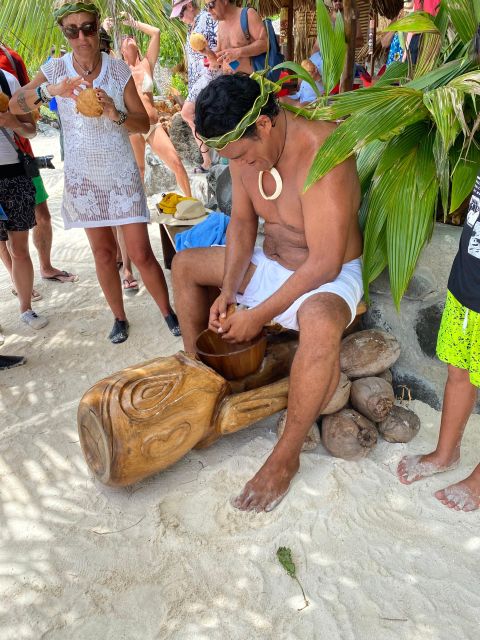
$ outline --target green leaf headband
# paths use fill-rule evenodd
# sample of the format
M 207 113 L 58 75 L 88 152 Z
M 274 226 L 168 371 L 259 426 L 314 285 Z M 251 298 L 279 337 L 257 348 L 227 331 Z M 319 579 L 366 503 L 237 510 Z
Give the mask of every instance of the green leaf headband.
M 100 16 L 100 12 L 97 6 L 93 3 L 76 2 L 72 2 L 63 5 L 60 7 L 54 10 L 54 17 L 58 24 L 65 16 L 72 14 L 82 12 L 93 13 Z
M 260 86 L 260 94 L 256 99 L 252 107 L 242 118 L 235 128 L 231 131 L 219 136 L 211 138 L 206 138 L 197 133 L 197 136 L 209 147 L 218 150 L 224 149 L 229 143 L 237 141 L 242 137 L 247 129 L 257 121 L 263 108 L 267 103 L 270 94 L 281 89 L 280 85 L 269 80 L 265 76 L 266 71 L 252 73 L 250 77 L 258 82 Z

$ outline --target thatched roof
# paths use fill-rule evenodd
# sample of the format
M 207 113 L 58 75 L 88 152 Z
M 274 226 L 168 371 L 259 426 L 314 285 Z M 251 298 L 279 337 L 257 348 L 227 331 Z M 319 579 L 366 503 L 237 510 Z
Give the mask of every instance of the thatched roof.
M 403 0 L 367 0 L 366 4 L 372 4 L 373 7 L 378 14 L 389 19 L 395 18 L 403 7 Z M 259 0 L 259 13 L 263 16 L 270 16 L 278 14 L 281 8 L 288 6 L 288 0 Z M 315 0 L 293 0 L 293 5 L 295 10 L 315 10 Z M 365 4 L 362 0 L 357 0 L 357 4 Z M 326 4 L 330 4 L 327 0 Z

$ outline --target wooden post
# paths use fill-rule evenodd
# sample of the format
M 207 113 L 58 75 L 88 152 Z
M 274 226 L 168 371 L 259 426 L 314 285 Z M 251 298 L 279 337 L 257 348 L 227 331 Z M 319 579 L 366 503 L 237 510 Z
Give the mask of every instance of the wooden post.
M 288 0 L 288 7 L 287 30 L 287 59 L 293 61 L 294 55 L 293 28 L 294 14 L 294 4 L 293 0 Z
M 344 11 L 343 14 L 345 26 L 345 32 L 347 44 L 347 52 L 345 64 L 340 83 L 340 92 L 350 91 L 353 87 L 353 84 L 355 57 L 355 50 L 358 15 L 357 5 L 355 0 L 343 0 Z

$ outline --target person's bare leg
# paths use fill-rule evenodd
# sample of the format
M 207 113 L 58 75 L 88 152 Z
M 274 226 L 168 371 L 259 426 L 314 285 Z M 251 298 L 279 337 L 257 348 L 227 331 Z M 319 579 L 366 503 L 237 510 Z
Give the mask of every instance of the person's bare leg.
M 0 258 L 8 272 L 13 283 L 12 270 L 12 260 L 10 254 L 8 250 L 7 241 L 0 241 Z
M 172 265 L 172 280 L 176 311 L 179 319 L 185 351 L 191 353 L 195 352 L 195 341 L 200 332 L 206 328 L 208 324 L 209 310 L 211 306 L 208 287 L 213 286 L 220 287 L 223 279 L 224 269 L 225 247 L 211 247 L 183 250 L 175 255 Z
M 100 227 L 98 228 L 90 228 L 85 229 L 87 237 L 91 247 L 95 263 L 97 278 L 109 306 L 115 318 L 122 321 L 126 320 L 121 285 L 119 276 L 116 265 L 116 245 L 112 228 L 110 227 Z
M 163 271 L 154 254 L 151 246 L 146 223 L 135 223 L 122 226 L 123 234 L 127 251 L 129 256 L 140 272 L 143 282 L 152 297 L 155 301 L 164 317 L 168 316 L 171 312 L 167 283 Z
M 122 284 L 125 280 L 129 283 L 136 282 L 133 272 L 132 268 L 132 264 L 129 256 L 128 255 L 122 230 L 122 226 L 117 226 L 113 228 L 120 251 L 122 264 L 123 264 L 122 269 L 123 276 L 122 277 Z
M 471 511 L 480 508 L 480 463 L 466 479 L 451 485 L 435 493 L 435 497 L 445 505 L 456 510 Z
M 425 477 L 452 469 L 456 467 L 460 458 L 460 446 L 464 430 L 475 405 L 477 394 L 477 388 L 470 383 L 468 370 L 460 369 L 448 364 L 448 377 L 445 387 L 442 414 L 438 441 L 436 449 L 427 455 L 406 456 L 401 460 L 397 468 L 397 474 L 400 481 L 404 484 L 410 484 Z
M 150 136 L 147 141 L 150 145 L 153 151 L 167 166 L 175 175 L 177 183 L 185 196 L 191 197 L 191 188 L 188 176 L 184 166 L 172 142 L 162 126 L 158 126 Z
M 52 266 L 51 261 L 52 235 L 53 236 L 51 221 L 51 216 L 49 211 L 47 202 L 46 201 L 35 206 L 35 217 L 37 223 L 32 232 L 33 238 L 33 242 L 37 250 L 39 258 L 40 273 L 43 278 L 61 277 L 64 281 L 74 281 L 78 278 L 73 274 L 69 276 L 65 276 L 64 271 Z
M 8 231 L 8 239 L 9 251 L 12 261 L 12 277 L 18 296 L 20 310 L 20 314 L 31 309 L 31 300 L 34 275 L 33 266 L 29 252 L 28 239 L 29 234 L 28 231 Z
M 145 149 L 146 145 L 143 136 L 140 134 L 134 134 L 129 136 L 130 142 L 133 149 L 136 162 L 140 173 L 142 185 L 144 181 L 145 169 Z
M 299 469 L 301 448 L 312 424 L 320 414 L 322 407 L 328 403 L 338 383 L 340 372 L 339 354 L 341 337 L 351 318 L 351 312 L 345 301 L 334 294 L 324 293 L 313 296 L 305 301 L 300 308 L 297 315 L 300 329 L 299 346 L 294 358 L 290 374 L 287 419 L 285 430 L 266 462 L 252 479 L 247 483 L 239 496 L 232 502 L 233 506 L 241 510 L 256 511 L 270 511 L 278 505 L 288 490 L 292 479 Z
M 206 146 L 195 134 L 195 125 L 194 120 L 195 104 L 194 102 L 186 101 L 183 106 L 181 112 L 181 116 L 190 127 L 192 131 L 192 133 L 202 155 L 203 160 L 202 164 L 202 168 L 206 170 L 210 168 L 212 162 L 211 159 L 210 150 Z

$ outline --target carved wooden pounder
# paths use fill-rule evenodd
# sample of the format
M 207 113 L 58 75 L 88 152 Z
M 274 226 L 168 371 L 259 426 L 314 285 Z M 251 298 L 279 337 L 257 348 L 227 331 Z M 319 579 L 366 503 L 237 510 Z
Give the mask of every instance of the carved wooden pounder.
M 207 447 L 224 434 L 236 432 L 287 407 L 288 375 L 297 344 L 290 334 L 269 337 L 266 355 L 259 370 L 243 379 L 230 382 L 204 364 L 182 352 L 169 357 L 160 357 L 135 366 L 129 367 L 98 382 L 83 395 L 78 410 L 78 425 L 80 441 L 87 464 L 100 482 L 113 486 L 126 486 L 167 468 L 179 460 L 194 447 Z

